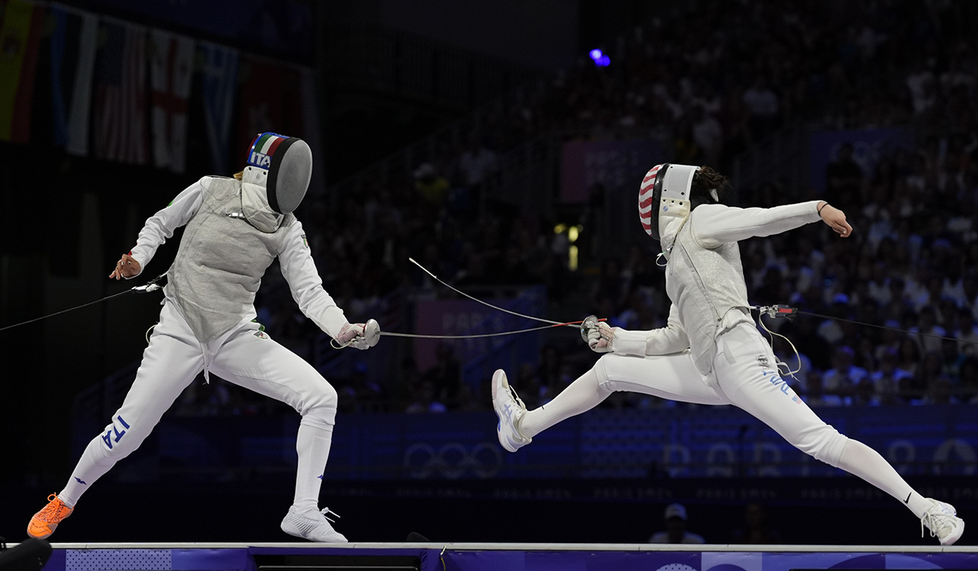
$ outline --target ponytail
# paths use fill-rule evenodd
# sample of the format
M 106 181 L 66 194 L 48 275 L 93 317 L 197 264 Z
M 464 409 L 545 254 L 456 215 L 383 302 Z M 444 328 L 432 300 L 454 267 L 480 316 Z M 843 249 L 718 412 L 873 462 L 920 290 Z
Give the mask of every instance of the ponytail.
M 730 184 L 727 178 L 709 166 L 702 166 L 693 176 L 691 187 L 691 197 L 694 207 L 700 204 L 713 203 L 723 203 L 726 195 L 730 189 Z

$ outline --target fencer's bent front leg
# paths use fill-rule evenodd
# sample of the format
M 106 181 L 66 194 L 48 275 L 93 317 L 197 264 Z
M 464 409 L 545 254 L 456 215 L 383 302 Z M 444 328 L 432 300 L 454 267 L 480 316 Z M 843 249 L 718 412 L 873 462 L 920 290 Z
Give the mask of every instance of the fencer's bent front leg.
M 271 339 L 267 334 L 257 334 L 257 324 L 247 324 L 229 339 L 214 361 L 215 372 L 232 383 L 286 403 L 293 407 L 301 416 L 296 443 L 297 458 L 296 483 L 293 507 L 298 513 L 318 512 L 318 498 L 329 454 L 338 401 L 337 391 L 306 361 Z
M 640 357 L 613 354 L 605 355 L 595 363 L 594 369 L 598 376 L 599 385 L 609 393 L 623 391 L 640 393 L 668 400 L 708 405 L 729 405 L 727 398 L 709 386 L 703 376 L 697 371 L 688 351 L 665 355 L 652 355 Z
M 321 418 L 329 424 L 333 425 L 338 401 L 337 392 L 312 365 L 259 330 L 258 323 L 248 323 L 229 337 L 216 355 L 210 370 L 229 382 L 287 404 L 302 415 L 313 414 Z
M 601 357 L 592 368 L 568 386 L 550 402 L 525 414 L 521 422 L 520 430 L 523 435 L 530 438 L 566 419 L 594 408 L 614 392 L 623 391 L 636 392 L 671 400 L 716 405 L 729 403 L 724 396 L 719 394 L 709 387 L 695 368 L 688 352 L 667 355 L 642 357 L 608 353 Z

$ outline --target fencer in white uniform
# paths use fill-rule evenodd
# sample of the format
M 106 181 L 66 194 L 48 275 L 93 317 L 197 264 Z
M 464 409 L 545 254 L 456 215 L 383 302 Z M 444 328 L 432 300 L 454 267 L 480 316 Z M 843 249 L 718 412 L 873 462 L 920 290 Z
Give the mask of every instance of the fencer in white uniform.
M 737 208 L 722 204 L 722 196 L 729 185 L 724 177 L 709 167 L 662 164 L 650 169 L 642 183 L 639 196 L 640 221 L 648 234 L 661 242 L 660 264 L 665 266 L 666 291 L 671 303 L 666 327 L 647 331 L 627 331 L 590 318 L 581 331 L 592 350 L 605 354 L 590 369 L 547 404 L 528 412 L 500 369 L 492 377 L 493 405 L 499 419 L 498 434 L 501 445 L 511 453 L 530 443 L 534 436 L 565 419 L 592 409 L 615 391 L 637 392 L 670 400 L 708 405 L 735 405 L 767 424 L 793 445 L 813 457 L 858 476 L 894 497 L 911 510 L 943 545 L 951 545 L 961 537 L 965 525 L 951 505 L 919 495 L 876 450 L 843 435 L 820 419 L 781 377 L 770 345 L 760 334 L 752 316 L 737 242 L 752 237 L 769 236 L 822 220 L 844 239 L 853 232 L 843 212 L 820 200 L 768 208 Z
M 276 258 L 295 301 L 304 314 L 340 344 L 366 350 L 378 342 L 380 331 L 375 321 L 352 325 L 323 287 L 301 224 L 293 214 L 308 190 L 312 169 L 312 151 L 302 139 L 263 132 L 251 143 L 245 169 L 234 177 L 206 176 L 182 191 L 172 202 L 147 220 L 131 252 L 122 256 L 110 278 L 135 278 L 152 259 L 158 248 L 181 226 L 186 226 L 174 261 L 169 270 L 159 322 L 153 329 L 135 379 L 120 409 L 111 416 L 111 423 L 88 444 L 65 487 L 29 522 L 28 533 L 33 537 L 46 538 L 73 509 L 85 491 L 118 462 L 136 449 L 153 429 L 167 409 L 201 371 L 293 406 L 301 415 L 296 444 L 298 459 L 294 501 L 281 524 L 282 530 L 294 536 L 321 542 L 346 542 L 346 538 L 331 527 L 328 509 L 318 509 L 320 487 L 329 452 L 337 405 L 337 392 L 310 364 L 269 337 L 256 319 L 254 301 L 264 272 Z

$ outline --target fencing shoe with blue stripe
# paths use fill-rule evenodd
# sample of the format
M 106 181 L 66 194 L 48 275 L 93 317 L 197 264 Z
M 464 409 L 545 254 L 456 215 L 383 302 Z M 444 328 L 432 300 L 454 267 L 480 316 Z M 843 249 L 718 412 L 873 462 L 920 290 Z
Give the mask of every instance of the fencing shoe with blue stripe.
M 500 369 L 494 372 L 491 386 L 492 390 L 493 408 L 498 418 L 497 433 L 499 441 L 503 448 L 510 452 L 515 452 L 520 448 L 530 443 L 532 439 L 521 435 L 519 427 L 522 419 L 526 412 L 526 407 L 509 384 L 505 372 Z

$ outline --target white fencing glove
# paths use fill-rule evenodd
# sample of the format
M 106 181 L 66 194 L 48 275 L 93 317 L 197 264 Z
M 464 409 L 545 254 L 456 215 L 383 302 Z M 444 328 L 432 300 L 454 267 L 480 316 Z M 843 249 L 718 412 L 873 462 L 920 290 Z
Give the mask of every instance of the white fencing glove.
M 646 331 L 628 331 L 618 327 L 611 327 L 606 322 L 600 321 L 593 315 L 586 318 L 581 325 L 581 333 L 582 337 L 593 351 L 600 353 L 611 352 L 622 355 L 644 356 L 646 348 Z
M 604 322 L 599 320 L 593 315 L 586 317 L 581 326 L 581 332 L 582 338 L 594 352 L 603 353 L 612 351 L 612 342 L 615 336 L 614 330 Z
M 335 340 L 343 347 L 349 346 L 361 350 L 365 350 L 376 345 L 380 337 L 380 327 L 376 320 L 370 319 L 365 323 L 345 324 L 340 330 Z

